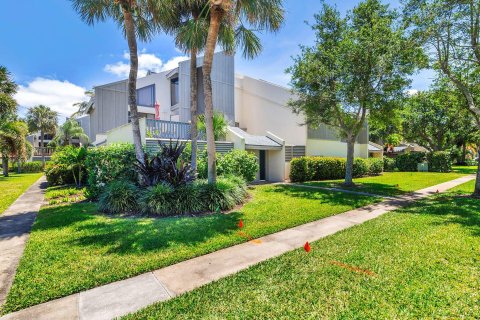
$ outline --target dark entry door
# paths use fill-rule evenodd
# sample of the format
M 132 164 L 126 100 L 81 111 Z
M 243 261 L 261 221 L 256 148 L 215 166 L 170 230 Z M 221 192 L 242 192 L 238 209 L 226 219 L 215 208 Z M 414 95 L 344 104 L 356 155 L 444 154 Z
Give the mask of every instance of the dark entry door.
M 259 179 L 262 180 L 266 180 L 266 151 L 264 150 L 259 150 L 259 168 L 260 166 Z

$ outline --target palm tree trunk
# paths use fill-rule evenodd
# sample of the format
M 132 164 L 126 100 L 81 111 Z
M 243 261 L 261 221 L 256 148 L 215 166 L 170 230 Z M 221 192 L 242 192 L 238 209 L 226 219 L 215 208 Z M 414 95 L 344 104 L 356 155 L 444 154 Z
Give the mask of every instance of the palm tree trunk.
M 138 63 L 137 42 L 135 32 L 135 28 L 131 12 L 124 7 L 123 12 L 125 23 L 125 28 L 126 34 L 130 55 L 130 71 L 128 81 L 128 98 L 131 117 L 133 136 L 133 140 L 135 148 L 136 157 L 139 162 L 144 163 L 144 154 L 141 137 L 139 122 L 138 111 L 136 99 L 136 86 L 138 70 Z
M 9 176 L 8 167 L 8 155 L 4 154 L 2 154 L 2 165 L 3 173 L 4 177 L 8 177 Z
M 480 197 L 480 145 L 478 145 L 477 148 L 478 161 L 477 165 L 478 165 L 476 177 L 475 187 L 473 195 L 477 197 Z
M 346 169 L 344 185 L 347 186 L 353 186 L 353 169 L 354 151 L 355 137 L 348 137 L 347 140 L 347 154 Z
M 466 160 L 467 148 L 466 142 L 463 142 L 462 147 L 462 153 L 461 160 L 461 164 L 466 164 Z
M 41 141 L 41 145 L 40 147 L 42 159 L 42 167 L 44 171 L 45 169 L 45 161 L 44 144 L 44 134 L 43 130 L 40 131 L 41 135 L 40 139 Z
M 223 15 L 222 8 L 217 8 L 216 4 L 211 6 L 210 23 L 206 42 L 203 69 L 203 78 L 205 98 L 205 120 L 207 144 L 208 166 L 208 183 L 212 184 L 216 183 L 216 155 L 213 122 L 213 108 L 212 91 L 211 74 L 214 52 L 216 46 L 221 20 Z
M 191 151 L 191 166 L 193 170 L 197 170 L 197 137 L 198 133 L 197 122 L 197 95 L 198 91 L 197 76 L 197 48 L 191 48 L 190 75 L 191 99 Z
M 17 161 L 17 173 L 20 174 L 21 172 L 21 163 L 20 156 L 18 156 Z

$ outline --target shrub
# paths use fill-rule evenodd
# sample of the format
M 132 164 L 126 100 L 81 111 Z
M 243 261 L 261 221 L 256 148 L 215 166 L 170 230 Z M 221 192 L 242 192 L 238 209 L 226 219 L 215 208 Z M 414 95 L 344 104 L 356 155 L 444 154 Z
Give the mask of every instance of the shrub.
M 324 157 L 312 157 L 308 156 L 292 159 L 291 163 L 290 180 L 293 182 L 299 182 L 315 180 L 321 180 L 340 179 L 345 177 L 346 165 L 346 158 Z M 370 163 L 365 159 L 355 157 L 353 165 L 353 177 L 360 177 L 369 174 Z M 377 167 L 375 167 L 375 172 L 379 171 Z M 376 163 L 376 166 L 382 165 Z
M 86 161 L 86 166 L 88 174 L 88 184 L 87 193 L 90 198 L 97 198 L 101 192 L 102 189 L 109 183 L 116 180 L 124 180 L 133 182 L 137 182 L 137 174 L 135 170 L 134 165 L 136 158 L 133 144 L 114 144 L 112 145 L 89 149 Z
M 241 177 L 248 182 L 254 181 L 259 168 L 257 157 L 253 153 L 242 150 L 235 149 L 225 154 L 217 154 L 217 176 L 225 176 L 232 175 Z M 208 171 L 207 152 L 202 152 L 199 156 L 197 162 L 197 169 L 198 177 L 206 180 Z
M 395 171 L 396 167 L 396 163 L 395 159 L 384 156 L 383 159 L 383 171 L 390 172 L 391 172 Z
M 252 153 L 242 150 L 233 150 L 225 154 L 218 157 L 217 164 L 217 169 L 220 175 L 233 175 L 238 177 L 242 177 L 245 181 L 250 182 L 254 180 L 259 169 L 259 165 L 256 156 Z
M 410 152 L 408 153 L 402 154 L 396 157 L 396 167 L 400 170 L 398 171 L 407 172 L 415 172 L 418 170 L 417 165 L 425 161 L 425 153 L 421 152 Z
M 149 186 L 157 185 L 159 183 L 165 183 L 175 187 L 183 186 L 195 180 L 195 172 L 191 169 L 190 164 L 182 160 L 181 156 L 185 148 L 185 144 L 178 141 L 174 143 L 160 144 L 161 151 L 156 155 L 151 156 L 145 153 L 144 164 L 137 160 L 135 161 L 135 167 L 142 178 L 142 184 Z
M 367 158 L 368 170 L 368 175 L 379 175 L 383 173 L 384 161 L 382 158 L 369 158 L 368 160 Z
M 203 204 L 205 209 L 210 211 L 223 210 L 229 210 L 233 208 L 238 204 L 243 202 L 247 195 L 246 186 L 244 181 L 235 177 L 228 177 L 218 178 L 216 184 L 209 184 L 205 181 L 199 182 L 199 196 L 200 200 Z
M 353 177 L 356 178 L 366 176 L 369 172 L 369 165 L 366 159 L 360 158 L 356 158 L 354 159 L 353 168 Z
M 446 151 L 440 151 L 436 152 L 432 152 L 427 154 L 427 159 L 429 166 L 429 171 L 436 172 L 450 172 L 452 169 L 452 159 L 450 153 Z
M 47 179 L 50 185 L 75 184 L 79 186 L 86 181 L 86 171 L 85 160 L 88 152 L 86 148 L 82 147 L 67 146 L 58 150 L 53 154 L 49 163 L 47 164 L 45 172 Z
M 20 165 L 20 172 L 25 173 L 38 173 L 43 171 L 42 161 L 32 161 L 30 162 L 22 162 Z M 17 172 L 18 170 L 18 162 L 13 162 L 15 163 L 12 163 L 11 171 Z
M 166 184 L 161 183 L 157 185 L 149 188 L 148 188 L 140 200 L 142 212 L 155 214 L 162 215 L 167 215 L 171 213 L 172 207 L 172 196 L 174 189 L 170 186 Z
M 139 197 L 139 190 L 132 182 L 123 180 L 118 180 L 110 183 L 105 187 L 102 193 L 99 198 L 98 207 L 101 212 L 110 213 L 125 213 L 136 212 L 138 208 L 137 198 Z
M 301 182 L 311 180 L 311 177 L 308 175 L 309 171 L 308 166 L 308 159 L 305 157 L 301 157 L 299 158 L 295 158 L 291 160 L 290 165 L 290 180 L 293 182 Z

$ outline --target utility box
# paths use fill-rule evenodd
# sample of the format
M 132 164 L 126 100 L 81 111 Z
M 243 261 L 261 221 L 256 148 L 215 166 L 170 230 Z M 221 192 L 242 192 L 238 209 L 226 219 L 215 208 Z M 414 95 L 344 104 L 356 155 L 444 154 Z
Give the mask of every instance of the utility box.
M 424 162 L 422 163 L 418 163 L 417 166 L 417 171 L 420 172 L 428 172 L 428 163 Z

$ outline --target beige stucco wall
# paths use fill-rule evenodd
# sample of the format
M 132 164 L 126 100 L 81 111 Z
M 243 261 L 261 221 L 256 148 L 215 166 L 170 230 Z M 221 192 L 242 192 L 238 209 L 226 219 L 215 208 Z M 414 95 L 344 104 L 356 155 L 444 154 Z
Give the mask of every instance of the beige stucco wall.
M 306 146 L 306 156 L 323 156 L 342 157 L 346 157 L 347 153 L 347 144 L 343 142 L 338 141 L 326 140 L 308 139 Z M 355 144 L 354 153 L 355 157 L 368 158 L 368 144 Z
M 133 143 L 133 136 L 132 127 L 131 123 L 126 124 L 111 130 L 107 132 L 107 145 L 115 143 Z M 146 122 L 146 118 L 139 119 L 142 144 L 145 144 Z
M 305 145 L 307 134 L 306 126 L 301 126 L 304 121 L 302 116 L 296 115 L 286 106 L 291 96 L 290 90 L 264 81 L 237 74 L 235 80 L 235 121 L 239 123 L 240 128 L 245 129 L 248 133 L 258 135 L 265 135 L 265 131 L 269 131 L 281 138 L 285 140 L 286 144 L 293 145 Z

